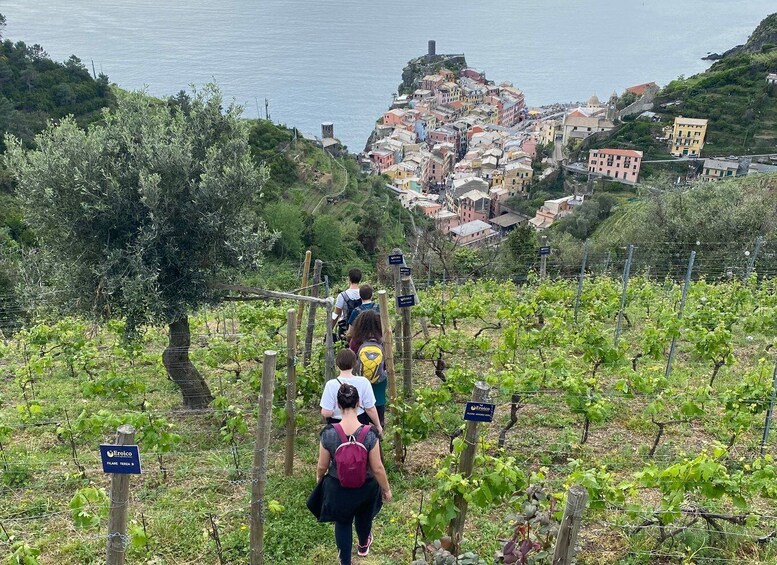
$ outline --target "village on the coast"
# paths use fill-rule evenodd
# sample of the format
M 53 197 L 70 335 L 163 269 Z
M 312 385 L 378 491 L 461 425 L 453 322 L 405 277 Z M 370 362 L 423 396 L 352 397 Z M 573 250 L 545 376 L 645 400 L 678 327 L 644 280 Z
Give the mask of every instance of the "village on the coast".
M 632 186 L 639 182 L 644 152 L 636 149 L 603 148 L 590 150 L 587 162 L 569 162 L 568 149 L 594 135 L 607 135 L 626 117 L 658 121 L 652 107 L 659 88 L 653 81 L 626 88 L 629 104 L 619 109 L 617 92 L 604 102 L 593 94 L 585 103 L 561 104 L 535 108 L 526 106 L 524 93 L 511 83 L 487 80 L 485 73 L 467 66 L 463 55 L 437 55 L 435 42 L 430 40 L 427 54 L 411 61 L 403 74 L 403 82 L 389 109 L 380 117 L 360 158 L 363 169 L 388 177 L 388 186 L 407 208 L 415 208 L 433 220 L 436 227 L 460 246 L 492 245 L 518 226 L 526 223 L 540 232 L 571 213 L 587 198 L 586 190 L 546 201 L 531 218 L 513 209 L 509 201 L 528 196 L 532 184 L 562 168 L 591 178 L 602 178 Z M 699 159 L 705 141 L 708 119 L 677 117 L 665 127 L 663 141 L 673 158 Z M 705 159 L 698 176 L 704 181 L 757 172 L 777 171 L 777 167 L 723 159 Z

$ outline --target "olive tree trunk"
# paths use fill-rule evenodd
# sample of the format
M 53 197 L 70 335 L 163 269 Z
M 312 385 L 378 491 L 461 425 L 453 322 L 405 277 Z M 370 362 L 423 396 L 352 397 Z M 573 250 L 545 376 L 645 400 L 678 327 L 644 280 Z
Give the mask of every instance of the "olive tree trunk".
M 187 315 L 169 324 L 169 343 L 163 354 L 163 363 L 170 379 L 175 382 L 181 390 L 184 407 L 190 409 L 206 409 L 213 399 L 211 392 L 206 382 L 191 362 L 189 357 L 190 339 L 190 329 Z

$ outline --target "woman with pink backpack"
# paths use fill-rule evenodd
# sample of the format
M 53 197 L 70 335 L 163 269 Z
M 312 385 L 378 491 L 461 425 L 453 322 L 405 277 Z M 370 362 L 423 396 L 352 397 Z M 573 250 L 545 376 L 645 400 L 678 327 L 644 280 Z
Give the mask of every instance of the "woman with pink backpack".
M 307 502 L 308 507 L 320 522 L 335 522 L 335 537 L 341 565 L 350 565 L 354 525 L 357 533 L 357 555 L 367 556 L 373 540 L 372 523 L 383 503 L 391 500 L 392 496 L 385 469 L 381 461 L 378 435 L 371 425 L 363 425 L 357 418 L 359 396 L 356 387 L 346 383 L 338 389 L 337 400 L 343 417 L 340 422 L 326 427 L 322 430 L 318 462 L 316 471 L 317 485 Z

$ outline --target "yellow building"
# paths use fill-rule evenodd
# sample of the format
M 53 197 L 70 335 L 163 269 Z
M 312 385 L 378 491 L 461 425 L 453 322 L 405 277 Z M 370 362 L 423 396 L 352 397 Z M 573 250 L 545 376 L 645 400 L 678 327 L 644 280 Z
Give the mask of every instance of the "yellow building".
M 669 151 L 673 156 L 680 157 L 699 157 L 704 144 L 708 123 L 707 119 L 686 118 L 679 116 L 675 118 L 673 128 L 669 138 Z
M 561 124 L 560 120 L 554 119 L 544 120 L 540 122 L 539 131 L 539 142 L 544 145 L 549 146 L 555 142 L 556 136 L 561 130 Z
M 515 161 L 506 164 L 504 168 L 504 175 L 502 183 L 503 188 L 508 191 L 508 198 L 527 193 L 526 189 L 533 176 L 533 170 L 530 164 L 519 161 Z

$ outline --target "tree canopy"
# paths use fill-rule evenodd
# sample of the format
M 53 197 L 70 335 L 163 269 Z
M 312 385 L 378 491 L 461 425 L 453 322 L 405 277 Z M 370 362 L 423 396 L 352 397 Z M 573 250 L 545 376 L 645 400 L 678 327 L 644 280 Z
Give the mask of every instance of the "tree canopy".
M 219 89 L 210 86 L 194 94 L 187 104 L 164 104 L 141 93 L 120 93 L 116 110 L 105 110 L 102 122 L 84 131 L 70 117 L 50 126 L 35 138 L 35 149 L 25 150 L 19 138 L 7 137 L 7 165 L 15 176 L 24 217 L 37 235 L 52 277 L 46 282 L 58 290 L 61 304 L 100 318 L 124 317 L 131 332 L 146 323 L 167 323 L 179 333 L 184 332 L 188 352 L 188 311 L 218 299 L 213 283 L 237 271 L 256 267 L 271 238 L 253 213 L 266 173 L 254 164 L 248 142 L 248 125 L 239 120 L 240 108 L 233 106 L 223 109 Z

